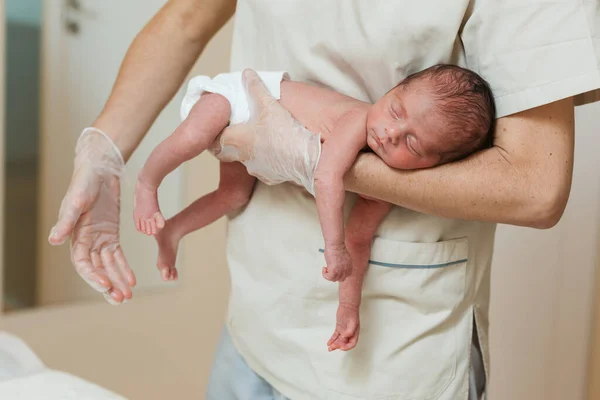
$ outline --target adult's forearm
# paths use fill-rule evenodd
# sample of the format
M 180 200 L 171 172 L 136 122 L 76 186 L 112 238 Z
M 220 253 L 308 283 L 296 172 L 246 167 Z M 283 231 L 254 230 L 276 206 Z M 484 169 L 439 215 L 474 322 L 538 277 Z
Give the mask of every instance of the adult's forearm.
M 541 228 L 547 228 L 556 224 L 562 215 L 567 202 L 571 183 L 573 156 L 573 107 L 572 100 L 568 99 L 504 119 L 497 124 L 496 147 L 479 152 L 464 160 L 429 169 L 406 171 L 395 170 L 389 167 L 373 154 L 362 154 L 344 179 L 347 190 L 373 197 L 420 212 L 449 218 L 486 221 Z
M 121 151 L 125 159 L 129 158 L 166 104 L 172 99 L 207 43 L 214 34 L 231 16 L 235 8 L 235 0 L 170 0 L 136 37 L 126 55 L 111 94 L 104 108 L 92 125 L 105 131 L 114 141 Z
M 379 199 L 423 213 L 449 218 L 486 221 L 522 225 L 533 225 L 544 217 L 541 211 L 535 209 L 535 202 L 522 195 L 536 192 L 533 181 L 522 176 L 508 164 L 498 152 L 492 149 L 470 160 L 429 169 L 410 171 L 393 170 L 374 154 L 361 155 L 345 179 L 347 190 Z

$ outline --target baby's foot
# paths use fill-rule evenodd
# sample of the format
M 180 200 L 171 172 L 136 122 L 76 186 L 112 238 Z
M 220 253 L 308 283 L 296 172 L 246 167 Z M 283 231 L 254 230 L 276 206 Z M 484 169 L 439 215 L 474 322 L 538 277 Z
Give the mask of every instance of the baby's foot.
M 326 246 L 325 251 L 325 258 L 327 265 L 323 269 L 322 273 L 325 279 L 334 282 L 345 280 L 352 273 L 352 260 L 350 255 L 345 246 L 343 245 L 338 247 Z
M 164 229 L 159 232 L 155 237 L 159 248 L 159 251 L 157 263 L 157 267 L 160 273 L 161 277 L 164 281 L 173 281 L 178 279 L 178 273 L 176 267 L 176 260 L 179 242 L 180 242 L 180 236 L 176 234 L 172 227 L 171 221 L 167 221 Z
M 348 351 L 352 349 L 356 346 L 358 340 L 360 328 L 359 313 L 359 307 L 348 303 L 340 303 L 338 307 L 336 319 L 337 318 L 335 331 L 327 344 L 329 352 L 339 349 L 343 351 Z
M 157 189 L 151 187 L 143 182 L 142 180 L 138 179 L 136 186 L 134 200 L 134 219 L 137 231 L 150 235 L 156 235 L 165 225 L 165 220 L 159 208 Z

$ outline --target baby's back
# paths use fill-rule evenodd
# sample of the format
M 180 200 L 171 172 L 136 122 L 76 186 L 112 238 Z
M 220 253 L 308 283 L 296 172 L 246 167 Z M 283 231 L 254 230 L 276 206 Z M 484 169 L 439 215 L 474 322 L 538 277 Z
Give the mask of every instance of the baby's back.
M 339 93 L 332 90 L 296 81 L 284 80 L 281 84 L 281 94 L 280 103 L 285 108 L 302 124 L 312 132 L 321 134 L 322 140 L 326 140 L 340 116 L 357 107 L 365 107 L 365 113 L 367 110 L 368 104 L 348 96 Z
M 365 107 L 365 113 L 368 104 L 325 88 L 289 80 L 284 72 L 258 72 L 258 73 L 271 95 L 279 99 L 281 105 L 285 108 L 302 124 L 312 132 L 320 134 L 324 141 L 328 136 L 339 117 L 351 109 L 358 107 Z M 230 124 L 237 124 L 247 122 L 250 116 L 249 101 L 243 88 L 242 71 L 220 74 L 213 78 L 206 76 L 197 76 L 190 81 L 181 108 L 181 117 L 184 121 L 193 107 L 204 93 L 208 92 L 222 94 L 229 102 L 231 106 Z

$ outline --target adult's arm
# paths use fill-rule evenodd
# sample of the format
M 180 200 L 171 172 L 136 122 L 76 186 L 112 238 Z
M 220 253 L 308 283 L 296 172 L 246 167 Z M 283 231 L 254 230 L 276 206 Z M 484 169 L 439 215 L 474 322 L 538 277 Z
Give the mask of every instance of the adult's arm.
M 107 133 L 121 151 L 125 160 L 129 158 L 161 111 L 175 94 L 208 42 L 233 14 L 236 6 L 236 0 L 170 0 L 154 17 L 137 36 L 130 47 L 122 64 L 111 94 L 104 108 L 93 125 Z
M 160 112 L 173 96 L 205 46 L 218 29 L 230 18 L 235 9 L 236 0 L 170 0 L 138 35 L 128 51 L 111 94 L 104 108 L 91 129 L 86 129 L 78 141 L 72 179 L 59 211 L 58 219 L 49 236 L 49 242 L 54 245 L 63 244 L 70 235 L 71 241 L 71 258 L 76 270 L 89 285 L 102 293 L 110 303 L 119 303 L 132 297 L 131 287 L 135 285 L 135 277 L 127 262 L 120 245 L 119 237 L 120 221 L 120 178 L 125 162 L 131 155 Z
M 345 186 L 347 190 L 387 201 L 420 212 L 449 218 L 486 221 L 539 228 L 550 228 L 560 220 L 566 206 L 570 190 L 572 176 L 574 141 L 574 106 L 570 98 L 497 119 L 494 144 L 492 148 L 479 152 L 464 160 L 429 169 L 409 171 L 401 171 L 390 168 L 374 154 L 362 154 L 345 177 Z
M 392 169 L 373 153 L 361 154 L 345 177 L 345 189 L 420 212 L 448 218 L 485 221 L 541 228 L 549 228 L 555 225 L 561 217 L 567 202 L 571 184 L 574 142 L 574 105 L 572 97 L 500 118 L 496 124 L 494 146 L 461 161 L 428 169 L 408 171 Z M 224 131 L 220 138 L 221 145 L 238 148 L 237 154 L 251 155 L 238 160 L 261 168 L 249 172 L 262 179 L 271 180 L 272 171 L 285 171 L 275 177 L 298 183 L 313 181 L 311 172 L 317 163 L 319 150 L 317 136 L 305 130 L 269 93 L 258 75 L 251 70 L 244 73 L 245 87 L 254 104 L 252 118 L 247 124 L 237 125 Z M 298 171 L 307 179 L 295 179 Z

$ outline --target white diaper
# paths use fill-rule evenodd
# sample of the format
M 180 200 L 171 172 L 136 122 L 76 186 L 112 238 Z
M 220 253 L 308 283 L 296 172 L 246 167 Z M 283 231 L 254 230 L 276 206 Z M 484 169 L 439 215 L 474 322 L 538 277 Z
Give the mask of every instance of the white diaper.
M 247 122 L 250 116 L 249 103 L 242 82 L 242 71 L 237 72 L 227 73 L 220 74 L 213 78 L 206 76 L 197 76 L 191 79 L 188 85 L 187 91 L 181 106 L 181 116 L 182 120 L 186 119 L 191 109 L 205 92 L 221 94 L 228 100 L 231 105 L 231 110 L 230 125 L 239 124 Z M 280 99 L 280 85 L 283 79 L 289 79 L 287 73 L 281 71 L 277 72 L 261 72 L 257 71 L 257 73 L 263 81 L 272 96 L 276 99 Z

